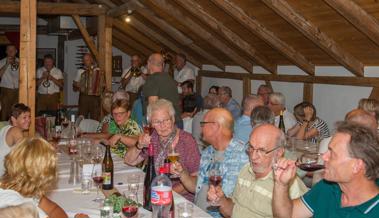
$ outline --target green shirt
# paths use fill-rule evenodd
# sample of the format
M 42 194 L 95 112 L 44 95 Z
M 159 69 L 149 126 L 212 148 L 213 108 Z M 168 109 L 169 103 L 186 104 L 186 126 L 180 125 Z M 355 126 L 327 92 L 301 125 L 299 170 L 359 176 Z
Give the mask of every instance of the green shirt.
M 130 119 L 123 125 L 119 126 L 118 126 L 112 118 L 109 122 L 108 131 L 111 134 L 122 134 L 126 136 L 138 136 L 142 132 L 140 127 L 139 126 L 134 120 Z M 113 147 L 111 148 L 112 152 L 116 154 L 121 157 L 124 157 L 125 153 L 126 153 L 127 149 L 126 145 L 118 141 L 117 146 L 118 147 Z
M 272 210 L 272 200 L 274 181 L 273 174 L 271 171 L 267 176 L 263 178 L 256 179 L 253 171 L 249 162 L 242 169 L 238 177 L 237 183 L 233 193 L 232 198 L 234 204 L 232 216 L 234 218 L 254 218 L 273 217 Z M 301 196 L 308 190 L 300 178 L 296 177 L 296 178 L 290 188 L 290 198 L 293 199 L 299 198 Z
M 314 218 L 379 218 L 379 194 L 373 198 L 361 204 L 356 206 L 346 207 L 341 207 L 341 196 L 342 192 L 339 185 L 333 182 L 329 182 L 325 180 L 322 180 L 314 186 L 308 193 L 301 197 L 301 199 L 304 204 L 313 214 Z

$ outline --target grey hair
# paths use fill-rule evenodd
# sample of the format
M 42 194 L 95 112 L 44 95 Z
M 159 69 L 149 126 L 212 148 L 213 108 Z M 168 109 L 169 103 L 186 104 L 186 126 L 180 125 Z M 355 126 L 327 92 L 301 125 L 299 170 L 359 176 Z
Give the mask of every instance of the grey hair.
M 167 110 L 167 111 L 172 119 L 174 120 L 175 116 L 175 111 L 172 103 L 171 102 L 171 101 L 164 99 L 158 99 L 157 101 L 153 103 L 148 105 L 147 108 L 147 117 L 150 118 L 151 118 L 152 113 L 159 110 Z
M 232 91 L 230 87 L 226 86 L 221 86 L 219 89 L 219 93 L 222 89 L 229 97 L 232 97 Z
M 211 94 L 213 95 L 208 95 L 204 97 L 203 102 L 203 108 L 206 109 L 212 109 L 220 106 L 220 101 L 217 95 L 215 95 Z
M 269 99 L 274 101 L 275 103 L 280 104 L 283 106 L 285 106 L 285 97 L 282 93 L 278 92 L 274 92 L 270 94 Z
M 125 100 L 129 101 L 129 94 L 124 90 L 119 90 L 115 92 L 112 97 L 112 103 L 118 100 L 120 100 L 127 99 Z
M 275 120 L 275 116 L 273 112 L 266 106 L 257 106 L 252 110 L 250 118 L 251 118 L 251 123 L 253 127 L 255 127 L 262 124 L 274 124 Z

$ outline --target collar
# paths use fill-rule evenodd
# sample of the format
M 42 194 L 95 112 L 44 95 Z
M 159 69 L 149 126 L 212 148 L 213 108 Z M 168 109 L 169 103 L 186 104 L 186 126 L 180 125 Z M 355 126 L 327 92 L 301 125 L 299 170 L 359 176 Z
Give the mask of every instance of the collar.
M 253 171 L 252 167 L 250 163 L 249 164 L 248 162 L 249 166 L 248 172 L 253 176 L 255 180 L 271 180 L 273 181 L 274 179 L 273 175 L 273 171 L 272 170 L 265 176 L 261 178 L 259 178 L 257 179 L 255 173 Z

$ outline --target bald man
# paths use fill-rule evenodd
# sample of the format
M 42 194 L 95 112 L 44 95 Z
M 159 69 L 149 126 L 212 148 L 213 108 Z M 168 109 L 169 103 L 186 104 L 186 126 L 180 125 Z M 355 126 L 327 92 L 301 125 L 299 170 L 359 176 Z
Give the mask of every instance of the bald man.
M 93 58 L 91 54 L 88 53 L 83 56 L 84 69 L 79 69 L 75 78 L 73 82 L 73 89 L 75 92 L 80 91 L 79 100 L 79 115 L 83 115 L 84 117 L 96 120 L 99 120 L 100 116 L 100 109 L 101 101 L 100 97 L 105 88 L 105 80 L 104 73 L 97 67 L 95 65 Z
M 174 164 L 172 167 L 172 173 L 180 175 L 180 179 L 185 187 L 188 191 L 196 193 L 195 198 L 195 204 L 215 217 L 222 217 L 218 209 L 212 208 L 207 200 L 207 194 L 209 187 L 209 169 L 213 166 L 214 162 L 218 163 L 222 172 L 222 190 L 226 197 L 231 197 L 233 191 L 236 184 L 238 175 L 241 169 L 248 161 L 248 157 L 245 151 L 247 146 L 239 140 L 235 140 L 233 137 L 233 123 L 234 123 L 232 115 L 228 110 L 221 108 L 215 108 L 206 113 L 201 123 L 203 140 L 212 145 L 203 150 L 201 157 L 199 172 L 197 178 L 192 176 L 181 167 L 179 163 Z
M 144 110 L 144 114 L 146 114 L 147 105 L 155 102 L 161 98 L 168 100 L 173 104 L 175 111 L 175 120 L 176 124 L 179 128 L 183 128 L 183 123 L 181 117 L 181 113 L 179 107 L 179 95 L 177 90 L 176 83 L 168 74 L 163 72 L 164 66 L 164 61 L 163 56 L 159 53 L 155 53 L 149 56 L 147 66 L 147 70 L 150 75 L 147 79 L 143 87 L 142 92 L 144 99 L 143 106 Z

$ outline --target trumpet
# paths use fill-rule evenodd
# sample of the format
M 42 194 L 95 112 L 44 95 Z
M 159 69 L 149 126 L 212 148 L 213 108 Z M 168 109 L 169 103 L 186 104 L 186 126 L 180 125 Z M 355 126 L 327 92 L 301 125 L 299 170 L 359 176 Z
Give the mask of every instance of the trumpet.
M 133 67 L 130 69 L 132 77 L 139 77 L 142 73 L 139 67 Z
M 47 71 L 48 76 L 47 74 L 47 79 L 43 81 L 42 85 L 44 85 L 42 86 L 46 88 L 50 87 L 50 83 L 49 79 L 50 75 L 50 71 Z

